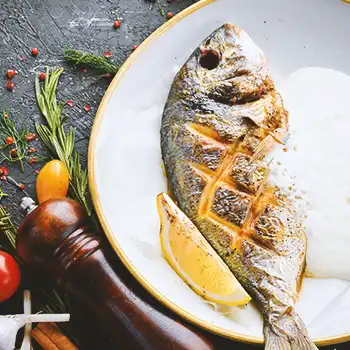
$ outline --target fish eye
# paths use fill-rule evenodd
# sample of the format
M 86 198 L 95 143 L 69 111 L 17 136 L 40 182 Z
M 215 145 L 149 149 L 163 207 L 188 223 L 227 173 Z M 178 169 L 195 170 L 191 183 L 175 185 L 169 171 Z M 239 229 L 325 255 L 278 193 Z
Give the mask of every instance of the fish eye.
M 212 70 L 218 67 L 220 60 L 219 53 L 215 50 L 203 50 L 205 51 L 201 51 L 201 55 L 199 59 L 199 64 L 204 68 L 210 70 Z

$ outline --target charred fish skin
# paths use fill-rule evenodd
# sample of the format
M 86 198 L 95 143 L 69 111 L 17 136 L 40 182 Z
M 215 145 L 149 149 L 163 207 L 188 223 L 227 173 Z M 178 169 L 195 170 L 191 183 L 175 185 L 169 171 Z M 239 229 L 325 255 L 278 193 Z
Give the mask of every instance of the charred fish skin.
M 190 218 L 232 271 L 236 277 L 257 303 L 264 317 L 264 330 L 266 349 L 292 349 L 298 350 L 317 349 L 310 339 L 303 323 L 294 307 L 303 276 L 307 244 L 304 228 L 293 205 L 278 187 L 271 184 L 268 177 L 269 169 L 266 157 L 288 132 L 288 112 L 284 109 L 282 100 L 268 74 L 264 54 L 244 31 L 232 24 L 225 24 L 210 35 L 195 51 L 175 77 L 164 111 L 161 129 L 161 150 L 170 190 L 173 197 L 183 212 Z

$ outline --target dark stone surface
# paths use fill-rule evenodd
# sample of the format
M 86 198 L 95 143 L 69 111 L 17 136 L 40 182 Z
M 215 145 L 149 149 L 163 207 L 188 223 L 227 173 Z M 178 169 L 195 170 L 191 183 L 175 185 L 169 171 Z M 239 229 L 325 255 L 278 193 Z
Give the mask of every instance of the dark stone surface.
M 19 73 L 13 80 L 16 89 L 10 93 L 6 88 L 7 79 L 3 78 L 0 88 L 0 111 L 8 110 L 19 125 L 25 126 L 34 131 L 34 123 L 41 119 L 34 97 L 34 77 L 44 70 L 45 66 L 66 68 L 59 86 L 59 98 L 64 101 L 70 99 L 74 101 L 76 107 L 64 109 L 69 122 L 75 128 L 77 137 L 77 147 L 81 154 L 84 164 L 86 164 L 88 140 L 96 111 L 109 81 L 89 70 L 85 73 L 80 69 L 65 64 L 62 59 L 62 54 L 65 47 L 69 46 L 102 55 L 104 51 L 112 51 L 114 62 L 122 63 L 132 51 L 132 46 L 140 43 L 166 20 L 160 13 L 159 3 L 164 6 L 165 14 L 169 11 L 176 13 L 195 2 L 194 0 L 175 0 L 169 5 L 163 0 L 155 1 L 133 0 L 0 0 L 0 63 L 1 75 L 8 69 L 16 69 Z M 81 323 L 82 318 L 77 317 L 76 324 L 80 324 L 77 333 L 83 349 L 111 349 L 104 331 L 93 327 L 93 319 Z M 26 164 L 23 174 L 17 165 L 10 165 L 10 173 L 16 180 L 25 184 L 28 193 L 35 197 L 35 168 L 40 168 L 40 164 L 33 166 Z M 21 220 L 18 205 L 23 193 L 10 185 L 1 183 L 10 198 L 4 201 L 17 225 Z M 217 349 L 250 349 L 255 347 L 231 342 L 216 337 Z M 20 312 L 21 303 L 19 294 L 11 303 L 6 304 L 0 311 L 5 312 Z M 122 26 L 116 30 L 112 25 L 114 20 L 118 17 L 122 18 Z M 36 140 L 35 145 L 41 154 L 45 154 L 45 148 Z M 31 47 L 37 47 L 40 54 L 36 57 L 31 56 Z M 92 105 L 91 111 L 87 113 L 82 107 L 86 104 Z M 346 344 L 336 349 L 346 349 L 350 346 Z M 84 312 L 77 303 L 78 314 Z M 124 271 L 126 278 L 133 279 Z M 18 56 L 24 57 L 23 62 Z M 141 293 L 145 293 L 139 288 Z

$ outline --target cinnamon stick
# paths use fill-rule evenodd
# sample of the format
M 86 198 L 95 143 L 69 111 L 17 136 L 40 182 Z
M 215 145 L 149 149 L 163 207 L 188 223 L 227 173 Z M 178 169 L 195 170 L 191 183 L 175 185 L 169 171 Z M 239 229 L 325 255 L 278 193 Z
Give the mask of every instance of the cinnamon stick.
M 42 346 L 44 350 L 78 350 L 78 348 L 72 343 L 68 337 L 64 335 L 60 329 L 53 323 L 40 323 L 32 330 L 32 335 L 38 344 Z

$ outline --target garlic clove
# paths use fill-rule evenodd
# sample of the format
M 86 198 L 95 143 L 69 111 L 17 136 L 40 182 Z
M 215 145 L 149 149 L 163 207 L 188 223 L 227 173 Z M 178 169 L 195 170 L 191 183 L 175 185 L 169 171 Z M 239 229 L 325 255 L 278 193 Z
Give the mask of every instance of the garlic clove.
M 0 350 L 11 350 L 15 349 L 15 345 L 17 333 L 20 328 L 23 327 L 24 323 L 20 320 L 16 320 L 15 318 L 7 316 L 0 316 Z

